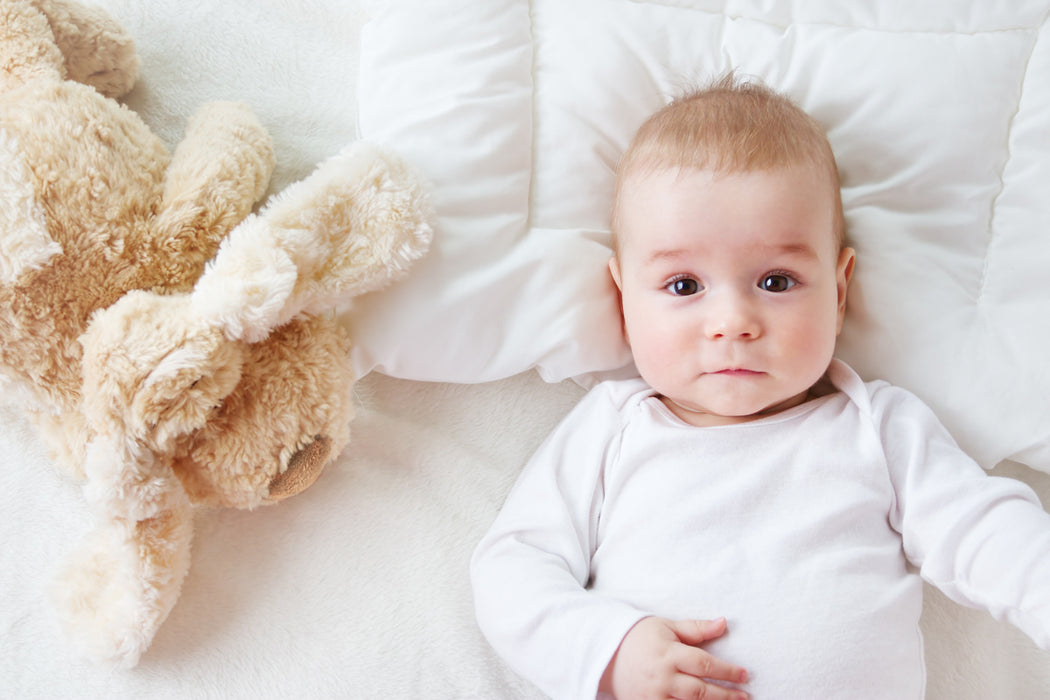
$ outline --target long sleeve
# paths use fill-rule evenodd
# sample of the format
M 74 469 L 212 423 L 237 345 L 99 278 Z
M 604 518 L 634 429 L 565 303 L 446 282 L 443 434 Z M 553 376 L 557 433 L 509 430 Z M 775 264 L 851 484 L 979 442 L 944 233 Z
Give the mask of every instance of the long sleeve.
M 589 393 L 544 443 L 524 469 L 492 527 L 476 549 L 470 568 L 478 622 L 487 639 L 515 670 L 552 697 L 576 700 L 595 696 L 602 673 L 626 633 L 644 614 L 628 605 L 587 590 L 602 498 L 603 464 L 614 458 L 620 415 L 607 394 L 599 388 Z
M 873 415 L 881 435 L 897 500 L 890 522 L 902 535 L 905 553 L 923 577 L 959 604 L 985 609 L 997 619 L 1009 621 L 1030 636 L 1040 647 L 1050 650 L 1050 518 L 1029 486 L 1015 480 L 990 476 L 961 451 L 931 411 L 915 397 L 899 389 L 884 387 L 872 393 Z

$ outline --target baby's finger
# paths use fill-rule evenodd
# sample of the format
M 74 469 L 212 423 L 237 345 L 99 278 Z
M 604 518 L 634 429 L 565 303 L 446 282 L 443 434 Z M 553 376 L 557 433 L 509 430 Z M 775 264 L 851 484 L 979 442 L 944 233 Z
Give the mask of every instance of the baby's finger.
M 706 682 L 698 678 L 684 675 L 678 675 L 672 684 L 671 697 L 677 700 L 748 700 L 749 696 L 746 692 L 736 689 L 727 688 Z
M 701 649 L 684 645 L 680 648 L 684 651 L 676 660 L 676 667 L 679 672 L 700 679 L 707 679 L 740 684 L 748 682 L 748 675 L 746 669 L 718 658 Z
M 671 626 L 676 635 L 683 643 L 697 646 L 722 636 L 727 632 L 727 624 L 725 618 L 720 618 L 715 620 L 680 620 L 671 622 Z

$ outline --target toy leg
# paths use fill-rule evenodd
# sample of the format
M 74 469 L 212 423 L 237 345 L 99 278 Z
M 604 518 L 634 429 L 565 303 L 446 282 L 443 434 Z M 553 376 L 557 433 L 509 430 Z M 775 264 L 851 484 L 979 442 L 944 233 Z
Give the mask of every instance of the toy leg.
M 107 97 L 120 98 L 130 91 L 138 77 L 139 67 L 138 57 L 131 37 L 119 24 L 102 9 L 59 0 L 36 0 L 41 11 L 47 16 L 55 42 L 64 57 L 68 78 L 91 86 Z
M 202 273 L 206 262 L 212 258 L 224 237 L 248 215 L 267 189 L 275 164 L 272 139 L 248 107 L 242 103 L 216 102 L 203 105 L 188 122 L 183 140 L 177 146 L 166 174 L 162 208 L 153 233 L 158 250 L 157 259 L 167 261 L 164 279 L 195 281 Z M 169 252 L 180 249 L 180 254 L 173 257 Z

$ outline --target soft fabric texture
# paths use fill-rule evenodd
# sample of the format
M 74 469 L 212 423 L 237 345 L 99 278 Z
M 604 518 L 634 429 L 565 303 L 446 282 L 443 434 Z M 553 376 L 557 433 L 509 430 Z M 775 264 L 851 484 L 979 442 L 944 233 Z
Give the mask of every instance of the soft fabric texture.
M 923 595 L 919 575 L 962 604 L 981 608 L 1024 629 L 1042 647 L 1050 650 L 1050 519 L 1031 490 L 1019 481 L 989 477 L 958 447 L 926 406 L 909 393 L 880 381 L 866 384 L 845 363 L 833 361 L 824 395 L 761 420 L 699 429 L 682 422 L 641 379 L 604 382 L 587 395 L 530 460 L 471 564 L 479 624 L 507 661 L 555 698 L 591 698 L 621 639 L 642 616 L 653 614 L 671 619 L 727 619 L 728 634 L 705 645 L 718 658 L 748 668 L 750 680 L 744 687 L 754 700 L 875 697 L 920 700 L 925 692 L 922 638 L 918 627 Z
M 410 283 L 380 302 L 388 309 L 429 291 L 428 304 L 397 324 L 365 329 L 371 362 L 392 374 L 435 380 L 490 380 L 535 366 L 549 379 L 584 375 L 621 366 L 625 355 L 613 295 L 601 268 L 608 253 L 609 204 L 616 160 L 641 120 L 688 87 L 712 80 L 732 69 L 784 92 L 825 125 L 840 166 L 849 238 L 859 254 L 841 355 L 867 377 L 883 377 L 915 392 L 935 409 L 965 448 L 987 468 L 1008 457 L 1050 472 L 1050 373 L 1043 349 L 1050 343 L 1050 291 L 1040 280 L 1050 254 L 1050 201 L 1044 196 L 1050 152 L 1045 126 L 1050 120 L 1050 6 L 1043 0 L 994 5 L 977 0 L 942 0 L 933 3 L 837 2 L 559 0 L 427 3 L 393 0 L 375 3 L 376 20 L 365 28 L 359 101 L 361 132 L 366 138 L 396 144 L 436 182 L 442 234 L 438 251 Z M 405 338 L 429 338 L 441 327 L 469 340 L 420 357 Z M 443 38 L 458 27 L 454 44 Z
M 73 550 L 53 586 L 56 609 L 66 634 L 87 655 L 103 662 L 133 667 L 175 604 L 191 558 L 192 503 L 248 508 L 281 500 L 307 488 L 348 443 L 352 409 L 351 333 L 333 318 L 355 298 L 396 281 L 428 247 L 432 232 L 425 185 L 396 155 L 354 142 L 272 198 L 258 214 L 250 213 L 267 187 L 275 161 L 270 136 L 244 103 L 206 102 L 195 111 L 173 154 L 135 113 L 91 85 L 92 81 L 129 90 L 139 69 L 133 41 L 107 13 L 64 0 L 6 0 L 0 7 L 0 133 L 7 158 L 0 165 L 7 196 L 0 198 L 0 268 L 0 372 L 7 402 L 32 415 L 56 460 L 84 482 L 83 493 L 96 523 L 83 545 Z
M 1042 39 L 1045 1 L 994 6 L 978 2 L 760 3 L 769 21 L 756 21 L 759 3 L 711 3 L 710 13 L 677 3 L 550 1 L 375 2 L 247 0 L 187 4 L 144 0 L 92 0 L 112 13 L 137 42 L 142 77 L 125 100 L 171 148 L 180 141 L 189 116 L 209 99 L 244 100 L 273 137 L 276 165 L 267 195 L 282 190 L 361 135 L 390 144 L 436 184 L 437 246 L 397 296 L 374 297 L 351 318 L 362 367 L 438 380 L 420 383 L 373 374 L 357 384 L 353 444 L 307 492 L 276 506 L 252 512 L 198 509 L 193 562 L 177 606 L 134 671 L 112 672 L 78 660 L 64 644 L 46 607 L 44 585 L 90 521 L 79 486 L 61 475 L 19 410 L 0 409 L 0 696 L 24 698 L 348 697 L 538 698 L 540 693 L 499 661 L 475 626 L 467 571 L 468 559 L 529 455 L 583 393 L 574 383 L 546 384 L 533 372 L 471 387 L 443 381 L 497 379 L 537 364 L 552 380 L 624 364 L 624 348 L 608 338 L 613 303 L 604 269 L 609 171 L 636 122 L 687 83 L 734 64 L 793 92 L 808 109 L 808 86 L 828 85 L 838 96 L 820 110 L 844 165 L 852 225 L 864 211 L 880 212 L 860 266 L 844 349 L 865 378 L 881 375 L 917 392 L 936 408 L 972 408 L 955 398 L 996 373 L 998 392 L 981 398 L 971 424 L 947 421 L 961 442 L 982 446 L 990 433 L 1004 438 L 981 464 L 1026 443 L 1045 446 L 1047 419 L 1027 398 L 1046 389 L 1046 368 L 1019 334 L 1045 334 L 1046 289 L 1035 276 L 1046 256 L 1046 202 L 1041 189 L 1003 190 L 994 209 L 1011 227 L 973 227 L 973 205 L 952 176 L 981 167 L 994 182 L 1009 154 L 1016 182 L 1046 179 L 1045 133 L 1050 97 L 1039 91 L 1050 45 Z M 928 590 L 923 619 L 931 700 L 1043 699 L 1050 685 L 1048 657 L 1017 631 Z M 940 255 L 940 243 L 897 225 L 907 217 L 941 232 L 994 241 L 1000 286 L 994 307 L 953 306 L 944 293 L 963 295 L 963 276 L 978 263 L 964 252 Z M 554 94 L 583 103 L 553 122 L 539 98 Z M 1050 499 L 1050 478 L 1006 464 L 994 471 L 1021 476 Z M 666 68 L 658 54 L 705 57 L 705 66 Z M 1015 306 L 1022 320 L 1003 332 L 992 311 Z M 998 131 L 958 125 L 988 113 L 1000 114 Z M 952 343 L 943 330 L 973 319 L 971 339 Z M 958 153 L 950 168 L 935 164 L 927 142 L 944 143 L 935 154 Z M 596 141 L 560 135 L 560 122 L 600 135 Z M 559 210 L 522 212 L 529 201 L 559 204 Z M 938 251 L 920 262 L 907 256 L 917 248 Z M 1001 329 L 995 353 L 982 331 Z M 683 26 L 688 18 L 704 18 L 709 31 Z M 553 249 L 558 276 L 542 277 Z M 379 322 L 387 312 L 404 320 L 390 327 Z M 586 308 L 578 315 L 566 300 L 574 296 Z M 912 85 L 939 65 L 943 74 Z M 1003 120 L 1016 125 L 1008 141 Z

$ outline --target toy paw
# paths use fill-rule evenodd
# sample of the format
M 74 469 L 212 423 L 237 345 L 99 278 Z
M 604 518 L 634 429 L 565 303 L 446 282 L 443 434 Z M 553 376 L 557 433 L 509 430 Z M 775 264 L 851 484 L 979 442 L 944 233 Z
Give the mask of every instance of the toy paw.
M 428 250 L 432 237 L 427 190 L 419 176 L 400 158 L 366 143 L 355 143 L 324 162 L 307 178 L 286 188 L 268 203 L 262 214 L 287 254 L 298 266 L 298 279 L 289 308 L 316 314 L 345 304 L 349 299 L 380 288 L 403 276 L 412 264 Z

